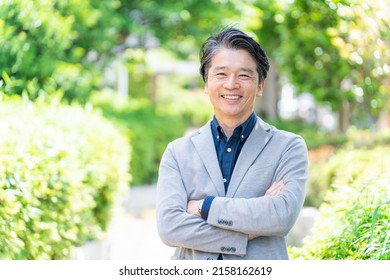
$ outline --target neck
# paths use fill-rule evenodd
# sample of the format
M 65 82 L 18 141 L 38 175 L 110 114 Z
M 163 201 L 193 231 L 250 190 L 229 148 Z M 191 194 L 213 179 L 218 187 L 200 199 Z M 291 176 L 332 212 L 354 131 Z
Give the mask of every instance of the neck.
M 222 128 L 227 138 L 229 139 L 232 135 L 234 131 L 234 129 L 243 123 L 248 119 L 250 115 L 243 118 L 231 118 L 221 117 L 217 115 L 216 114 L 216 118 L 219 124 Z

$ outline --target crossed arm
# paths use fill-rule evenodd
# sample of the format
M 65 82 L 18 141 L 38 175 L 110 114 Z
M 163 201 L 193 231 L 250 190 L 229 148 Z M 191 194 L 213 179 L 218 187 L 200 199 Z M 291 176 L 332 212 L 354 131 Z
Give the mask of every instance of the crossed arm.
M 200 206 L 203 202 L 203 198 L 202 200 L 192 200 L 188 201 L 187 208 L 187 213 L 200 217 L 201 217 Z M 275 196 L 279 195 L 284 186 L 284 185 L 283 181 L 277 181 L 279 182 L 274 182 L 267 190 L 265 194 L 265 196 Z M 257 237 L 255 234 L 248 234 L 248 239 L 251 240 Z
M 195 216 L 201 217 L 201 214 L 199 210 L 199 204 L 204 200 L 190 200 L 187 205 L 187 212 L 190 214 L 197 215 Z M 266 190 L 265 196 L 275 196 L 279 194 L 284 186 L 283 180 L 278 182 L 274 182 L 267 191 Z

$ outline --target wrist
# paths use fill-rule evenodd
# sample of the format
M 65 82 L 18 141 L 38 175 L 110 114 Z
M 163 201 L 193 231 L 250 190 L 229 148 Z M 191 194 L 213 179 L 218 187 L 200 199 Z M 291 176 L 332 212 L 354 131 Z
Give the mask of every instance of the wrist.
M 198 206 L 198 212 L 201 217 L 202 214 L 202 208 L 204 200 L 205 199 L 203 199 L 199 201 Z

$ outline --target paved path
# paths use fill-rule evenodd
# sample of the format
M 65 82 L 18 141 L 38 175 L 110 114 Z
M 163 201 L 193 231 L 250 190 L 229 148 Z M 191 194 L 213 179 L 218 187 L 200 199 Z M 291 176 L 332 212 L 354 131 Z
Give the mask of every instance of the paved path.
M 90 243 L 76 250 L 73 259 L 84 259 L 95 260 L 99 259 L 122 260 L 169 260 L 172 254 L 174 249 L 163 244 L 158 235 L 155 220 L 155 186 L 144 186 L 142 187 L 134 187 L 119 201 L 114 210 L 114 214 L 107 232 L 107 236 L 104 240 Z

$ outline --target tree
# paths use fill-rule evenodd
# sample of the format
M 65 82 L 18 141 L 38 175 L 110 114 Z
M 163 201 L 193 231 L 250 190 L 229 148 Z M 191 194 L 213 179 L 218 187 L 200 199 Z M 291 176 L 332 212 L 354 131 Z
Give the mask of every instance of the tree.
M 307 92 L 311 93 L 319 104 L 329 103 L 333 109 L 339 112 L 339 130 L 343 132 L 349 125 L 352 116 L 356 117 L 358 111 L 366 118 L 371 114 L 380 110 L 384 104 L 385 88 L 383 79 L 389 74 L 388 60 L 389 16 L 384 4 L 379 0 L 374 1 L 362 0 L 351 1 L 329 0 L 325 1 L 319 0 L 308 1 L 304 0 L 287 1 L 276 0 L 265 3 L 257 0 L 255 4 L 260 10 L 262 18 L 262 27 L 255 31 L 270 51 L 271 57 L 293 85 L 298 93 Z
M 13 1 L 1 1 L 0 6 L 0 67 L 2 74 L 0 85 L 6 94 L 27 94 L 32 100 L 45 92 L 61 94 L 70 101 L 75 98 L 84 99 L 88 98 L 89 92 L 99 85 L 99 74 L 104 63 L 104 59 L 117 42 L 117 31 L 121 24 L 121 20 L 114 16 L 118 7 L 118 2 L 107 0 L 101 1 L 97 0 L 81 1 L 53 0 L 42 1 L 17 0 Z
M 133 35 L 137 37 L 138 45 L 147 48 L 147 41 L 148 35 L 158 39 L 159 45 L 172 51 L 177 55 L 183 57 L 194 54 L 194 50 L 199 49 L 200 44 L 211 34 L 232 23 L 235 19 L 239 19 L 240 15 L 234 1 L 230 0 L 223 1 L 217 0 L 208 1 L 190 0 L 183 1 L 167 0 L 155 1 L 143 0 L 139 1 L 127 0 L 123 0 L 120 12 L 123 18 L 127 18 L 122 32 L 123 36 Z
M 354 96 L 354 105 L 356 109 L 354 112 L 354 118 L 358 120 L 361 126 L 368 127 L 377 119 L 379 114 L 386 106 L 386 102 L 389 98 L 388 85 L 388 79 L 390 72 L 389 66 L 390 60 L 390 13 L 388 9 L 390 2 L 379 0 L 355 0 L 349 5 L 337 5 L 337 12 L 340 17 L 339 23 L 337 27 L 328 30 L 332 43 L 339 51 L 340 56 L 349 63 L 350 70 L 348 78 L 344 82 L 344 88 L 351 91 Z

